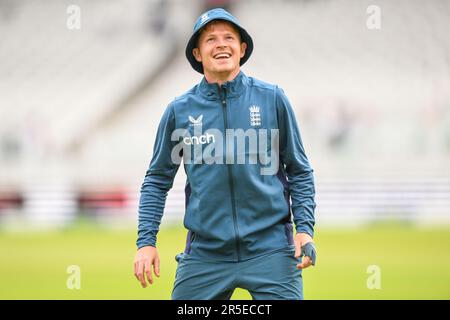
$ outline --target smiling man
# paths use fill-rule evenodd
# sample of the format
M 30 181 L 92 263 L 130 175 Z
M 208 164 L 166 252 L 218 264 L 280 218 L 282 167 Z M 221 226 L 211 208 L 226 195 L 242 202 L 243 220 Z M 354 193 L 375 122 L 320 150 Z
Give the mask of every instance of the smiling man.
M 209 23 L 199 30 L 199 35 L 197 38 L 197 47 L 193 49 L 191 53 L 197 61 L 201 63 L 206 80 L 210 83 L 216 83 L 221 84 L 229 80 L 234 80 L 240 71 L 240 60 L 244 57 L 247 47 L 247 43 L 241 41 L 241 37 L 239 32 L 233 24 L 223 20 L 214 20 Z
M 194 27 L 194 32 L 186 47 L 186 56 L 193 69 L 204 75 L 202 81 L 168 105 L 159 126 L 152 159 L 141 188 L 137 250 L 134 265 L 135 275 L 143 287 L 153 283 L 153 273 L 159 277 L 160 263 L 156 241 L 168 191 L 172 186 L 182 156 L 187 177 L 184 226 L 188 229 L 185 251 L 176 256 L 178 266 L 172 295 L 172 299 L 229 299 L 236 288 L 247 289 L 254 299 L 303 299 L 302 270 L 315 264 L 316 254 L 313 241 L 314 229 L 315 189 L 312 169 L 306 156 L 292 107 L 281 88 L 245 75 L 240 69 L 254 51 L 252 38 L 233 16 L 223 9 L 213 9 L 199 17 Z M 276 160 L 276 170 L 265 171 L 268 157 Z M 204 161 L 197 155 L 208 150 L 215 161 Z M 236 164 L 235 156 L 243 160 Z M 294 237 L 292 221 L 297 232 Z

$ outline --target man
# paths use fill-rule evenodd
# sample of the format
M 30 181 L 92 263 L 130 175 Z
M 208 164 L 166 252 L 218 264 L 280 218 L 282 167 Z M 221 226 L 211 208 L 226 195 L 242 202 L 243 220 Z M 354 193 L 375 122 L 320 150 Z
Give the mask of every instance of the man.
M 223 9 L 213 9 L 199 17 L 186 49 L 186 56 L 194 70 L 204 74 L 202 81 L 169 105 L 162 118 L 155 142 L 153 157 L 142 186 L 139 212 L 138 249 L 134 264 L 136 276 L 144 288 L 153 282 L 152 270 L 159 277 L 160 263 L 156 246 L 156 237 L 163 212 L 167 193 L 172 186 L 182 155 L 187 176 L 186 189 L 186 208 L 184 224 L 188 231 L 185 252 L 176 256 L 178 264 L 172 299 L 229 299 L 236 287 L 247 289 L 254 299 L 303 299 L 302 270 L 316 262 L 313 241 L 315 194 L 312 170 L 306 157 L 291 105 L 281 89 L 245 75 L 239 68 L 249 59 L 253 49 L 252 38 L 233 16 Z M 297 232 L 293 237 L 292 214 Z

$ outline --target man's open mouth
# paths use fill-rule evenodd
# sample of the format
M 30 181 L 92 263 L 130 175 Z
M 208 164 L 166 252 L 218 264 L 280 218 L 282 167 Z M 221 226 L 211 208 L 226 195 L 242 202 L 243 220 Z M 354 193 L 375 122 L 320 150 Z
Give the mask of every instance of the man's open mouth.
M 231 54 L 229 53 L 220 53 L 216 54 L 212 57 L 215 59 L 227 59 L 231 57 Z

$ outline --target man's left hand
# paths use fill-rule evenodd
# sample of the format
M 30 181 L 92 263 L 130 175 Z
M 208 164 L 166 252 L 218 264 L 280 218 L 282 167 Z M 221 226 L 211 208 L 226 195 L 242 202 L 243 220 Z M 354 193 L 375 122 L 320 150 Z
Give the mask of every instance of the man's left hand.
M 309 234 L 305 233 L 297 233 L 294 238 L 295 250 L 295 258 L 299 258 L 303 256 L 302 262 L 295 266 L 299 269 L 303 269 L 315 264 L 316 256 L 316 252 L 313 239 Z

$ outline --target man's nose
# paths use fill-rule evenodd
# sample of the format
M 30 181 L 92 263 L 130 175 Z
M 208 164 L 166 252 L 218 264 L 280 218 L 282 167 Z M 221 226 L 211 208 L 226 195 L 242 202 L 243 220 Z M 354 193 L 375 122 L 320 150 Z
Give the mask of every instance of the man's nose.
M 216 47 L 218 48 L 222 48 L 227 47 L 226 41 L 223 39 L 221 39 L 219 38 L 216 43 Z

